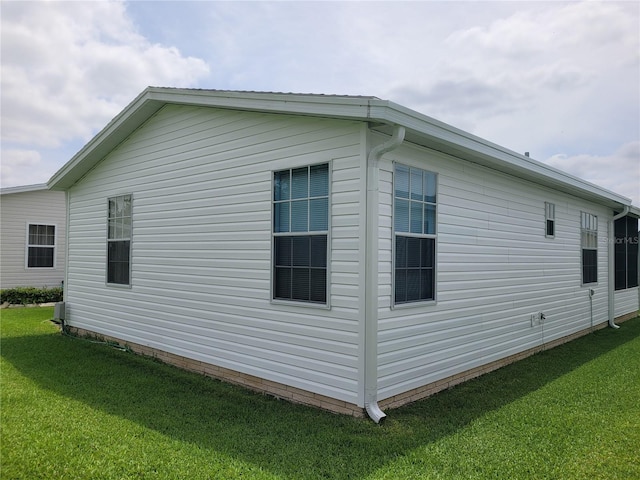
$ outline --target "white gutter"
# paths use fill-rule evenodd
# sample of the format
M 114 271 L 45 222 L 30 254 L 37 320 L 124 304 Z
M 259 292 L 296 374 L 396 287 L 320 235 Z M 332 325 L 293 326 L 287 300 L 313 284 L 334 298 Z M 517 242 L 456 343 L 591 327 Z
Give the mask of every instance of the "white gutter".
M 615 298 L 615 240 L 614 225 L 615 221 L 627 215 L 629 211 L 629 206 L 625 205 L 622 212 L 614 216 L 608 223 L 608 274 L 609 278 L 608 283 L 608 326 L 615 329 L 620 328 L 614 321 L 615 313 L 614 296 Z
M 367 158 L 366 226 L 365 259 L 366 259 L 365 274 L 366 283 L 365 290 L 365 339 L 364 344 L 365 368 L 364 381 L 365 408 L 370 418 L 376 423 L 380 423 L 387 415 L 378 407 L 377 390 L 378 375 L 377 368 L 378 363 L 377 354 L 378 328 L 378 266 L 379 206 L 379 161 L 384 154 L 398 147 L 404 140 L 406 130 L 403 126 L 395 125 L 391 139 L 373 148 Z

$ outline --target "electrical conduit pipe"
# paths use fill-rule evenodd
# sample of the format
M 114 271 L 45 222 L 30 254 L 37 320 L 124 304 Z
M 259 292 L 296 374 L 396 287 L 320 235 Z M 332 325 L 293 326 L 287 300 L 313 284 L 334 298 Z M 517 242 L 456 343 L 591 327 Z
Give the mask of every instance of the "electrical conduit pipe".
M 405 130 L 404 126 L 395 125 L 391 138 L 371 150 L 368 155 L 367 162 L 366 223 L 366 240 L 365 245 L 366 251 L 365 282 L 365 330 L 364 353 L 365 357 L 364 370 L 365 409 L 370 418 L 376 423 L 380 423 L 387 415 L 379 408 L 377 396 L 377 367 L 378 363 L 377 354 L 378 328 L 378 269 L 379 193 L 379 162 L 382 156 L 400 146 L 404 140 Z

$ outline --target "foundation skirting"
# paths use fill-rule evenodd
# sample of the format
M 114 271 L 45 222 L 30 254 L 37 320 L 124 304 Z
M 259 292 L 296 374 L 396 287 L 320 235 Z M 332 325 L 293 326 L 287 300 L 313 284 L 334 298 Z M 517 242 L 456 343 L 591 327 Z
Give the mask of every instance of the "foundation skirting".
M 111 336 L 99 334 L 80 328 L 69 326 L 67 331 L 74 336 L 96 338 L 126 347 L 134 353 L 149 357 L 180 368 L 234 384 L 262 393 L 295 403 L 311 406 L 336 413 L 360 417 L 366 416 L 364 409 L 354 404 L 236 371 L 134 343 L 126 342 Z M 428 397 L 436 393 L 523 359 L 541 351 L 550 349 L 588 334 L 593 331 L 607 327 L 607 321 L 595 326 L 555 340 L 508 357 L 459 373 L 411 390 L 379 401 L 380 408 L 384 410 L 393 409 Z M 635 312 L 616 318 L 616 324 L 637 317 Z

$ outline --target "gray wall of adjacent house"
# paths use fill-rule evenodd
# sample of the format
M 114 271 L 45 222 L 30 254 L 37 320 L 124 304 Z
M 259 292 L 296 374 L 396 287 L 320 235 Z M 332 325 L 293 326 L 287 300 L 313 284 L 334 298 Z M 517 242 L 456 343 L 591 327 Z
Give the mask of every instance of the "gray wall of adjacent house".
M 65 192 L 42 190 L 26 191 L 15 193 L 1 193 L 0 198 L 1 238 L 0 279 L 0 289 L 22 286 L 49 287 L 59 287 L 64 278 L 65 264 L 66 222 Z M 28 224 L 49 225 L 55 225 L 54 267 L 49 268 L 27 268 L 27 238 Z
M 610 210 L 593 203 L 424 148 L 406 144 L 387 155 L 381 164 L 380 185 L 380 287 L 378 301 L 379 329 L 379 398 L 384 399 L 508 356 L 607 321 L 608 306 L 607 229 L 613 214 Z M 434 172 L 438 174 L 437 257 L 437 297 L 435 302 L 394 307 L 392 264 L 393 161 Z M 598 283 L 581 285 L 581 210 L 598 216 Z M 555 203 L 555 238 L 545 238 L 545 202 Z M 626 305 L 619 305 L 618 314 L 638 308 L 631 294 L 624 293 Z M 547 320 L 532 323 L 531 314 L 543 312 Z M 595 292 L 590 300 L 589 289 Z
M 363 280 L 360 220 L 365 123 L 191 107 L 165 106 L 69 190 L 69 232 L 71 239 L 66 294 L 68 324 L 74 326 L 354 403 L 361 403 L 360 382 L 360 285 Z M 330 308 L 271 301 L 272 187 L 273 171 L 330 162 Z M 133 195 L 132 288 L 106 285 L 107 198 L 124 194 Z

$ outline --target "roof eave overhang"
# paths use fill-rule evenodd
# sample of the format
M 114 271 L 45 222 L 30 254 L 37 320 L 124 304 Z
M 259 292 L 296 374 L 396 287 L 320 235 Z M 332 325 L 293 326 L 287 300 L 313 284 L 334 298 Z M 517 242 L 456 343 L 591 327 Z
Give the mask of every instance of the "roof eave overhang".
M 366 120 L 368 116 L 369 104 L 373 97 L 354 97 L 247 92 L 220 91 L 148 87 L 110 122 L 49 180 L 48 185 L 51 190 L 66 190 L 72 186 L 98 163 L 101 159 L 129 136 L 165 105 L 170 104 L 220 108 L 258 112 L 326 117 L 343 119 Z
M 555 168 L 456 128 L 388 101 L 387 110 L 384 114 L 384 121 L 374 129 L 389 134 L 392 130 L 383 123 L 404 125 L 407 130 L 406 140 L 456 157 L 554 189 L 613 208 L 618 208 L 622 205 L 631 205 L 631 199 L 615 193 Z M 377 110 L 371 109 L 373 116 Z
M 148 90 L 145 90 L 121 112 L 112 120 L 60 169 L 48 180 L 48 185 L 51 190 L 65 190 L 71 187 L 98 163 L 105 156 L 127 138 L 163 106 L 165 102 L 155 100 L 148 95 Z
M 47 190 L 48 188 L 46 184 L 34 184 L 30 185 L 26 185 L 11 187 L 0 188 L 0 195 L 20 193 L 26 193 L 30 192 Z
M 414 143 L 552 188 L 614 208 L 631 204 L 631 200 L 542 163 L 397 104 L 374 97 L 363 97 L 226 91 L 148 87 L 136 98 L 49 180 L 48 187 L 54 190 L 66 190 L 78 181 L 102 159 L 165 105 L 172 104 L 232 109 L 258 112 L 322 117 L 370 122 L 375 130 L 388 134 L 394 125 L 403 125 L 407 131 L 407 141 Z

